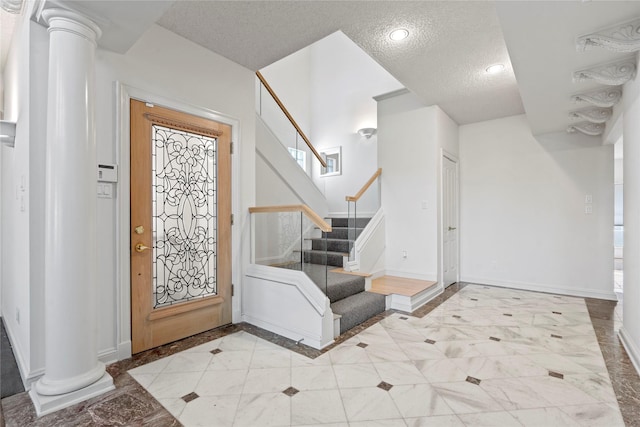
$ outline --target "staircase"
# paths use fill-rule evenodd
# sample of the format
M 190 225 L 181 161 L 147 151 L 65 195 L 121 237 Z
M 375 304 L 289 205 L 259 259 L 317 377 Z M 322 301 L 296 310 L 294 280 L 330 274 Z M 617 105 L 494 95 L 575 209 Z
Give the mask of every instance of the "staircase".
M 326 293 L 331 303 L 331 308 L 334 314 L 340 316 L 340 335 L 376 315 L 385 311 L 385 296 L 365 291 L 365 276 L 353 274 L 337 273 L 328 267 Z M 348 255 L 354 241 L 349 239 L 349 231 L 348 224 L 354 224 L 354 219 L 338 218 L 331 218 L 332 231 L 328 233 L 323 233 L 322 238 L 311 238 L 311 249 L 304 252 L 305 264 L 304 272 L 322 289 L 324 288 L 325 258 L 327 259 L 327 266 L 334 266 L 335 270 L 343 266 L 343 257 Z M 370 218 L 357 218 L 355 231 L 356 239 L 370 220 Z M 327 251 L 325 256 L 325 247 Z

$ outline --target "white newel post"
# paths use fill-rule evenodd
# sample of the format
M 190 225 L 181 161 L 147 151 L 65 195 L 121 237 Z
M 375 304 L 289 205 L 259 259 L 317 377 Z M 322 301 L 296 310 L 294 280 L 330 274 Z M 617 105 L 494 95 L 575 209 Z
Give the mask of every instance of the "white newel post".
M 98 395 L 114 388 L 112 378 L 106 373 L 104 364 L 98 360 L 97 337 L 96 216 L 97 172 L 94 99 L 95 95 L 95 57 L 96 41 L 102 33 L 97 25 L 82 15 L 64 9 L 46 9 L 42 14 L 50 35 L 46 156 L 46 217 L 44 243 L 45 249 L 45 373 L 29 392 L 40 416 Z

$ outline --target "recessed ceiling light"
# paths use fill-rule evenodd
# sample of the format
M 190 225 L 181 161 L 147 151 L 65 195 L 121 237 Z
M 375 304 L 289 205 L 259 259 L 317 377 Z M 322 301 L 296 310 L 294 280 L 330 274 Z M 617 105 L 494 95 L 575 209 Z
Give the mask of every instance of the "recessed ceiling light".
M 496 74 L 502 72 L 505 68 L 506 67 L 502 64 L 495 64 L 486 68 L 486 73 L 491 74 Z
M 404 39 L 408 37 L 410 32 L 406 29 L 399 28 L 401 29 L 396 29 L 392 31 L 389 35 L 390 38 L 395 41 L 399 41 Z

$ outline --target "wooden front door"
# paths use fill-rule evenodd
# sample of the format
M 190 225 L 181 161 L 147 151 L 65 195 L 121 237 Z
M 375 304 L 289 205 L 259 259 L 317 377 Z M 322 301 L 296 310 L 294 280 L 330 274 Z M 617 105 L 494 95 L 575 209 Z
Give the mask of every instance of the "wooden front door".
M 131 292 L 132 352 L 136 353 L 217 327 L 231 322 L 231 126 L 131 99 L 130 110 L 131 166 Z

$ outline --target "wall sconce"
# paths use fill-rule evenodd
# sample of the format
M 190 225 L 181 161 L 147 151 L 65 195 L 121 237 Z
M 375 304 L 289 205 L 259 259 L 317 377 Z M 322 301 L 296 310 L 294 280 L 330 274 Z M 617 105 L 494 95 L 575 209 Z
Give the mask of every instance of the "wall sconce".
M 14 147 L 15 143 L 15 136 L 16 124 L 15 122 L 0 120 L 0 141 L 4 144 L 10 147 Z
M 357 131 L 357 132 L 359 135 L 365 137 L 366 139 L 370 139 L 373 135 L 377 133 L 377 129 L 375 128 L 362 128 Z

